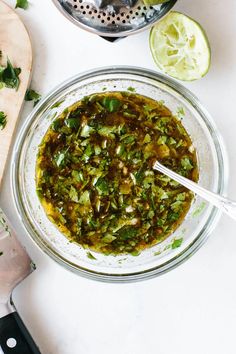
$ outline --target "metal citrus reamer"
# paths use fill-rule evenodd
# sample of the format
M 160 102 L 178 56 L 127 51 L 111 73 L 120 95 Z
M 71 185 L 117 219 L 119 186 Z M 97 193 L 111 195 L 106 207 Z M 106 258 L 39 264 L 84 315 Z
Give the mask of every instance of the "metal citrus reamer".
M 55 4 L 67 18 L 80 27 L 93 33 L 104 37 L 112 41 L 120 37 L 124 37 L 141 31 L 153 25 L 171 10 L 177 0 L 170 0 L 162 4 L 150 6 L 151 5 L 145 5 L 142 0 L 52 0 Z

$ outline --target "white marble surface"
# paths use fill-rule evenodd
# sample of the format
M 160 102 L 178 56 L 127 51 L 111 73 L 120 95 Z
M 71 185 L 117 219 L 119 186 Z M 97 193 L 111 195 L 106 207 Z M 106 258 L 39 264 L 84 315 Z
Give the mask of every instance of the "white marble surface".
M 22 241 L 37 265 L 37 270 L 14 291 L 14 300 L 25 322 L 39 346 L 43 354 L 210 354 L 235 354 L 236 298 L 236 240 L 235 223 L 227 217 L 222 217 L 216 229 L 208 241 L 200 251 L 181 266 L 165 275 L 145 282 L 123 285 L 100 283 L 85 279 L 65 270 L 41 252 L 23 232 L 13 206 L 10 192 L 9 173 L 5 177 L 0 200 L 6 212 L 19 232 Z M 156 69 L 152 60 L 148 45 L 149 31 L 112 43 L 79 29 L 65 19 L 54 6 L 50 0 L 31 0 L 29 10 L 17 10 L 24 21 L 30 33 L 34 49 L 34 70 L 32 87 L 45 94 L 60 82 L 76 73 L 89 69 L 106 65 L 127 64 Z M 209 74 L 202 80 L 186 85 L 198 96 L 212 115 L 225 140 L 230 162 L 230 175 L 228 194 L 236 199 L 236 142 L 235 135 L 236 113 L 236 1 L 202 0 L 179 0 L 176 9 L 192 16 L 202 24 L 208 33 L 212 49 L 212 65 Z M 21 117 L 22 122 L 32 106 L 27 103 Z M 7 4 L 14 5 L 15 0 L 6 0 Z

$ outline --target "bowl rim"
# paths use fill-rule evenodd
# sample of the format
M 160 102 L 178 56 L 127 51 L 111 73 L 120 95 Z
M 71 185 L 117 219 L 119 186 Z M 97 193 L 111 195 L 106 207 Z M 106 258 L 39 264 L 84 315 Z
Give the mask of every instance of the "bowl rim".
M 175 268 L 193 255 L 205 242 L 215 227 L 220 217 L 221 213 L 217 208 L 213 207 L 211 212 L 204 226 L 198 235 L 191 244 L 182 251 L 169 260 L 158 266 L 139 272 L 132 272 L 124 274 L 111 274 L 87 269 L 72 263 L 55 251 L 39 237 L 29 221 L 22 205 L 19 185 L 18 181 L 19 169 L 19 165 L 22 148 L 29 129 L 34 120 L 43 108 L 49 104 L 51 99 L 56 97 L 60 92 L 65 90 L 76 83 L 82 82 L 85 79 L 97 78 L 95 76 L 117 74 L 129 74 L 152 79 L 168 86 L 183 96 L 198 112 L 209 130 L 213 132 L 216 139 L 213 139 L 217 155 L 217 162 L 220 167 L 219 172 L 219 181 L 216 192 L 220 194 L 224 194 L 226 190 L 228 179 L 228 160 L 224 143 L 222 138 L 216 127 L 213 119 L 193 93 L 175 80 L 157 72 L 145 68 L 130 66 L 109 66 L 95 69 L 80 73 L 66 80 L 58 85 L 47 94 L 41 100 L 28 116 L 22 125 L 15 141 L 12 152 L 12 161 L 10 170 L 11 190 L 13 197 L 14 205 L 17 211 L 18 218 L 20 216 L 24 229 L 39 249 L 48 255 L 58 263 L 66 268 L 78 274 L 91 279 L 107 282 L 130 282 L 153 278 L 154 277 L 165 273 Z

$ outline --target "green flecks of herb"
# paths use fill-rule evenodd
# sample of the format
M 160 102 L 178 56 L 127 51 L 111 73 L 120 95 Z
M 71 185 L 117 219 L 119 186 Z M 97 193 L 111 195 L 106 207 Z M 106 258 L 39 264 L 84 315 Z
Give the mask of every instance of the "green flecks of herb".
M 185 114 L 185 112 L 184 108 L 180 106 L 180 107 L 177 108 L 177 110 L 176 115 L 180 118 L 182 118 Z
M 54 156 L 54 160 L 57 166 L 57 167 L 61 167 L 65 166 L 67 155 L 67 151 L 61 151 L 57 153 Z
M 116 148 L 116 152 L 118 156 L 123 156 L 124 152 L 125 152 L 125 148 L 124 144 L 122 144 L 118 145 L 118 147 Z
M 97 260 L 95 256 L 90 252 L 87 252 L 87 257 L 92 260 Z
M 125 226 L 121 228 L 118 232 L 119 235 L 121 239 L 125 240 L 133 238 L 137 235 L 138 231 L 137 229 L 132 226 Z
M 7 117 L 5 113 L 1 111 L 0 112 L 0 128 L 2 131 L 5 127 L 7 123 Z
M 170 137 L 168 139 L 168 144 L 171 145 L 175 145 L 176 144 L 176 140 L 174 138 Z
M 133 135 L 132 135 L 126 134 L 128 135 L 125 135 L 120 139 L 124 142 L 122 143 L 129 144 L 133 143 L 136 139 L 137 138 Z
M 140 251 L 136 250 L 134 251 L 133 252 L 132 250 L 131 255 L 135 257 L 140 255 Z
M 3 254 L 2 250 L 1 252 L 0 250 L 0 256 L 4 255 Z
M 104 97 L 103 101 L 102 99 L 102 104 L 106 109 L 107 111 L 111 113 L 114 112 L 118 111 L 121 105 L 121 103 L 118 99 L 106 97 Z
M 58 132 L 61 127 L 63 123 L 64 122 L 60 119 L 56 119 L 52 122 L 51 126 L 52 130 Z
M 5 68 L 1 67 L 0 74 L 0 82 L 2 82 L 6 87 L 11 88 L 15 88 L 17 92 L 20 82 L 19 76 L 21 72 L 21 69 L 19 68 L 14 68 L 11 63 L 8 57 L 7 62 L 7 67 Z
M 193 211 L 192 216 L 195 217 L 196 217 L 200 215 L 204 209 L 206 205 L 206 202 L 203 202 Z
M 34 102 L 34 106 L 38 103 L 41 97 L 41 95 L 35 91 L 31 89 L 30 89 L 26 91 L 25 97 L 25 101 L 32 101 Z
M 88 125 L 84 125 L 80 133 L 80 136 L 85 138 L 90 136 L 91 133 L 94 132 L 94 129 Z
M 16 3 L 15 8 L 21 8 L 25 10 L 29 7 L 29 3 L 28 0 L 17 0 Z
M 154 252 L 154 256 L 158 256 L 159 255 L 164 251 L 160 250 L 156 252 Z
M 172 180 L 167 176 L 162 175 L 158 175 L 157 177 L 160 182 L 161 180 L 162 185 L 165 186 Z
M 184 146 L 184 141 L 181 139 L 177 142 L 176 147 L 176 148 Z
M 147 215 L 148 218 L 151 219 L 155 216 L 155 212 L 152 210 L 150 210 Z
M 169 182 L 172 187 L 178 187 L 179 185 L 179 183 L 173 180 L 169 180 L 171 181 Z
M 110 234 L 106 234 L 102 239 L 102 242 L 106 243 L 110 243 L 114 241 L 116 238 L 116 236 Z
M 148 134 L 146 134 L 144 138 L 143 143 L 150 143 L 151 141 L 151 136 Z
M 78 129 L 80 125 L 80 122 L 78 118 L 69 118 L 65 120 L 66 127 L 67 125 L 70 128 L 74 129 Z
M 116 129 L 116 127 L 112 126 L 105 126 L 101 127 L 98 131 L 98 134 L 102 136 L 107 137 L 114 139 L 115 137 L 114 132 Z
M 88 192 L 87 190 L 83 192 L 80 197 L 78 202 L 83 205 L 86 206 L 90 206 L 91 204 L 90 199 L 90 195 L 89 190 Z
M 128 86 L 127 91 L 134 92 L 137 90 L 133 87 L 129 87 Z
M 183 193 L 179 193 L 176 197 L 176 200 L 179 201 L 185 201 L 186 197 L 186 193 L 184 191 Z
M 161 227 L 162 226 L 164 225 L 165 221 L 162 219 L 158 219 L 157 222 L 157 226 Z
M 183 202 L 181 201 L 177 201 L 179 200 L 175 201 L 175 202 L 171 204 L 171 208 L 174 212 L 178 213 L 176 212 L 179 212 L 183 205 Z
M 148 113 L 152 111 L 153 109 L 153 107 L 149 105 L 144 105 L 143 108 L 145 113 Z
M 71 200 L 72 201 L 76 203 L 78 203 L 79 199 L 78 198 L 78 193 L 76 189 L 74 188 L 76 187 L 71 186 L 69 193 L 69 196 Z
M 72 176 L 76 181 L 77 182 L 83 182 L 84 178 L 83 179 L 83 175 L 81 171 L 74 170 L 73 169 L 71 174 Z
M 181 165 L 184 170 L 189 171 L 193 169 L 193 167 L 192 163 L 188 157 L 183 157 L 181 160 Z
M 158 195 L 158 199 L 160 200 L 164 200 L 169 198 L 168 193 L 163 189 L 162 188 L 155 185 L 156 186 L 152 186 L 152 191 Z
M 124 117 L 129 118 L 137 118 L 136 114 L 126 111 L 124 112 L 123 113 Z
M 159 208 L 160 212 L 163 212 L 165 209 L 165 207 L 162 203 Z
M 91 219 L 90 219 L 88 223 L 89 223 L 90 226 L 94 229 L 99 226 L 99 222 L 98 224 L 95 220 Z
M 106 179 L 100 177 L 97 181 L 97 182 L 95 186 L 98 191 L 99 194 L 102 195 L 108 195 L 109 193 L 109 185 L 107 181 L 106 180 Z
M 64 100 L 60 101 L 59 101 L 52 105 L 51 109 L 59 107 L 64 101 Z
M 163 145 L 166 144 L 167 140 L 167 136 L 163 135 L 165 136 L 160 136 L 157 141 L 158 146 L 159 145 Z
M 100 146 L 99 145 L 95 145 L 94 147 L 94 151 L 96 156 L 100 154 L 101 152 L 102 151 Z
M 177 248 L 181 246 L 183 241 L 183 238 L 179 238 L 181 239 L 176 239 L 172 242 L 171 247 L 173 249 Z
M 140 184 L 142 181 L 144 177 L 145 171 L 145 169 L 144 168 L 140 168 L 135 174 L 135 177 L 138 184 Z
M 86 148 L 82 157 L 82 159 L 86 162 L 88 161 L 90 157 L 93 153 L 94 152 L 93 148 L 91 144 L 88 144 Z
M 180 215 L 179 214 L 178 212 L 169 212 L 167 218 L 168 220 L 174 222 L 178 220 Z
M 170 117 L 162 117 L 160 118 L 159 118 L 155 124 L 154 128 L 158 130 L 162 133 L 166 133 L 167 131 L 167 125 L 170 121 Z

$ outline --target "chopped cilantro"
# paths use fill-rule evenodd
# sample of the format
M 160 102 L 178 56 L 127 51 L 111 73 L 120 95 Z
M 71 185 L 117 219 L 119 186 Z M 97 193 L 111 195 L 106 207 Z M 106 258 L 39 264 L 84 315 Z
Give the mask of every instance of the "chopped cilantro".
M 128 87 L 127 90 L 131 92 L 135 92 L 137 90 L 133 87 Z
M 14 68 L 11 63 L 8 57 L 7 62 L 7 67 L 0 67 L 0 83 L 5 86 L 9 88 L 15 88 L 17 92 L 20 82 L 19 76 L 21 72 L 21 69 L 19 68 Z
M 182 108 L 181 106 L 177 108 L 177 112 L 176 113 L 178 117 L 183 117 L 185 115 L 185 111 L 183 107 Z
M 174 249 L 177 248 L 181 246 L 183 241 L 183 238 L 179 238 L 181 239 L 176 239 L 172 242 L 171 246 L 173 250 Z
M 120 108 L 121 104 L 121 102 L 117 99 L 113 98 L 105 97 L 102 102 L 103 106 L 107 109 L 107 111 L 111 113 L 116 111 Z
M 95 256 L 91 255 L 93 254 L 89 252 L 87 252 L 87 257 L 92 260 L 96 260 Z
M 60 151 L 62 152 L 58 152 L 54 157 L 54 159 L 56 163 L 57 167 L 62 167 L 64 166 L 66 161 L 67 153 L 66 151 Z
M 190 151 L 191 141 L 189 136 L 180 132 L 181 121 L 171 114 L 168 108 L 149 98 L 135 94 L 128 93 L 126 89 L 126 95 L 121 92 L 103 92 L 91 95 L 67 108 L 61 113 L 52 110 L 55 115 L 39 149 L 36 172 L 36 189 L 48 216 L 59 228 L 64 225 L 64 232 L 71 242 L 77 242 L 88 251 L 97 251 L 107 255 L 124 254 L 138 255 L 145 248 L 161 242 L 176 230 L 188 211 L 193 195 L 182 186 L 169 178 L 153 170 L 154 159 L 160 160 L 165 165 L 193 180 L 197 180 L 197 174 L 192 174 L 192 167 L 197 167 L 197 161 L 194 149 Z M 172 242 L 168 242 L 168 247 L 172 248 Z M 181 241 L 175 241 L 173 248 Z M 181 140 L 181 148 L 176 146 Z M 89 258 L 94 259 L 92 254 Z
M 98 190 L 99 194 L 104 195 L 108 195 L 109 193 L 109 187 L 108 183 L 105 179 L 100 177 L 97 182 L 96 185 L 96 189 Z
M 175 212 L 169 212 L 168 215 L 168 220 L 173 222 L 178 220 L 180 215 L 179 213 Z
M 63 99 L 63 101 L 59 101 L 57 102 L 53 105 L 52 106 L 51 108 L 54 109 L 52 108 L 56 108 L 60 106 L 64 101 Z
M 25 97 L 25 101 L 32 101 L 34 102 L 34 106 L 38 103 L 41 97 L 41 95 L 35 91 L 31 89 L 28 89 L 26 92 Z
M 193 168 L 193 166 L 189 158 L 187 157 L 183 157 L 181 160 L 181 166 L 184 168 L 182 169 L 189 171 L 187 170 L 192 170 Z
M 7 121 L 6 117 L 7 117 L 5 113 L 1 111 L 0 112 L 0 128 L 2 131 L 5 127 L 7 123 Z
M 29 3 L 28 0 L 17 0 L 16 3 L 15 8 L 21 8 L 25 10 L 29 7 Z
M 78 193 L 74 187 L 72 186 L 71 186 L 69 194 L 69 196 L 71 200 L 72 201 L 76 203 L 78 203 L 79 199 L 78 198 Z

